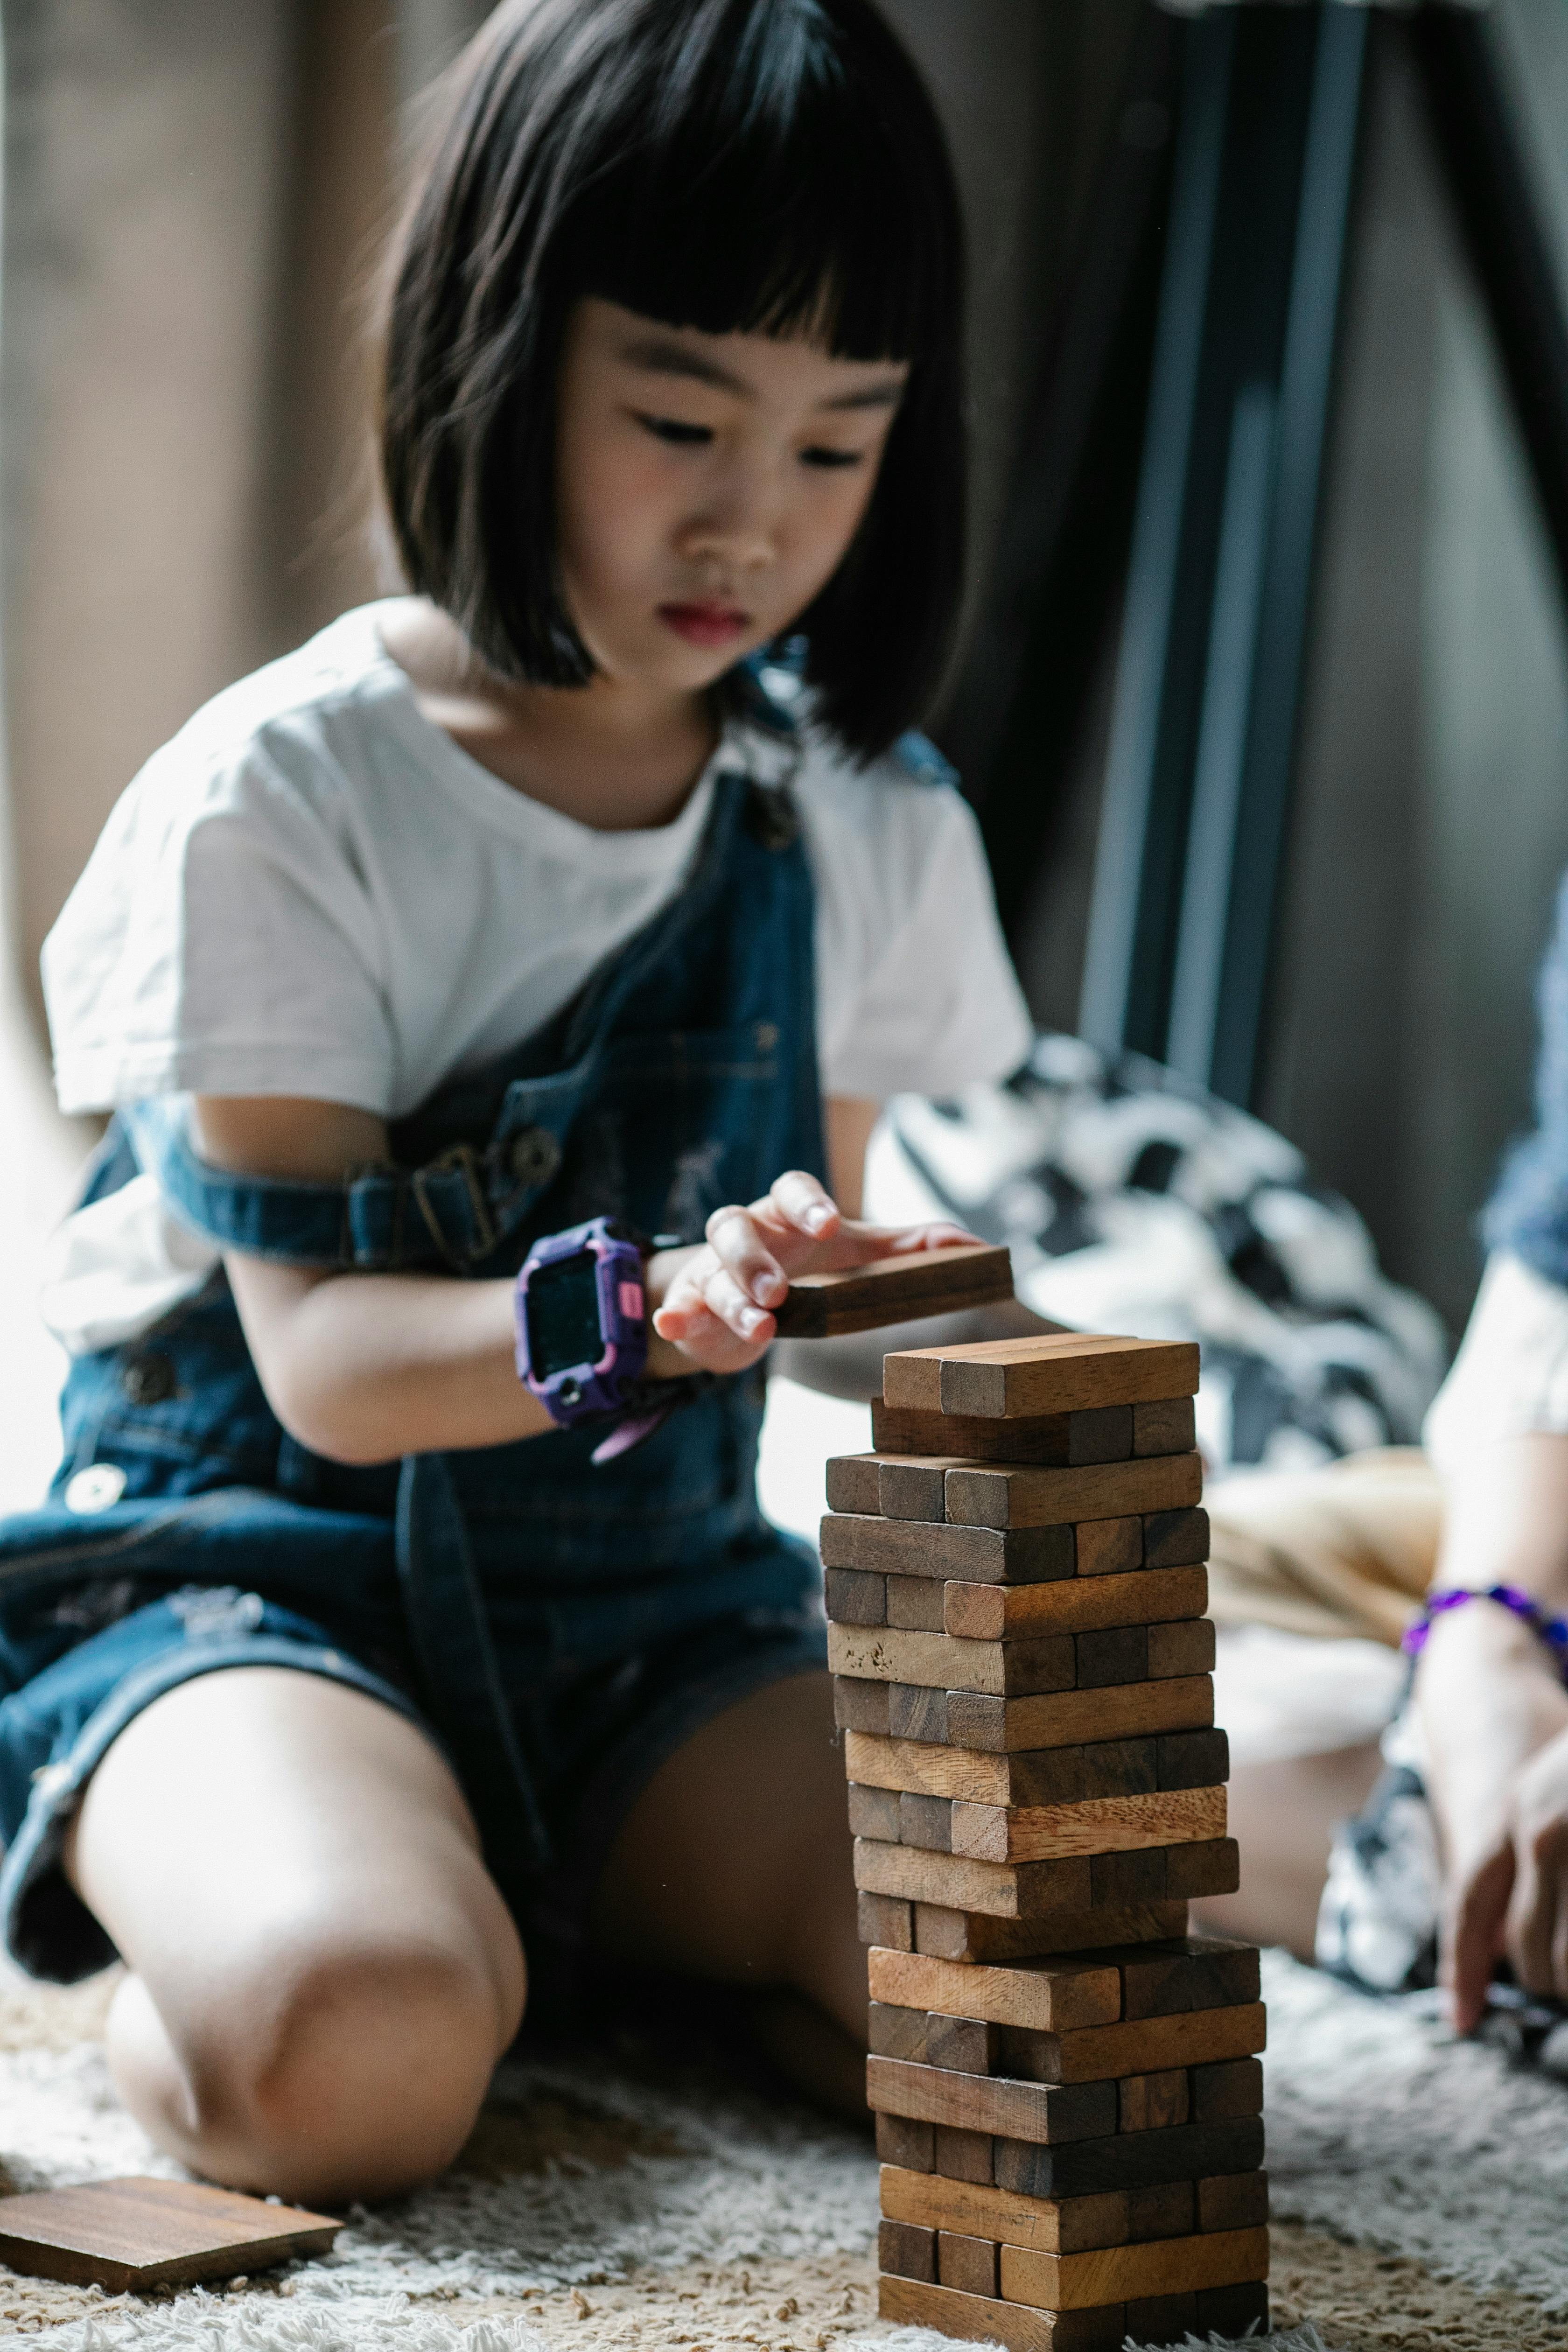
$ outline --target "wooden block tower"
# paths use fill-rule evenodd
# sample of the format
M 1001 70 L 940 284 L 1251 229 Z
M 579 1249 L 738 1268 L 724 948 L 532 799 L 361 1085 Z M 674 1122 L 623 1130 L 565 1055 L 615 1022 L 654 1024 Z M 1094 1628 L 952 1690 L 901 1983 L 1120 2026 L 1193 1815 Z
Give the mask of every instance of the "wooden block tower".
M 1205 1619 L 1207 1530 L 1194 1433 L 1196 1347 L 1066 1335 L 889 1354 L 873 1418 L 874 1453 L 831 1463 L 821 1550 L 871 1998 L 868 2087 L 881 2158 L 881 2315 L 1027 2352 L 1096 2352 L 1268 2324 L 1268 2242 L 1259 2060 L 1266 2033 L 1255 1948 L 1187 1935 L 1187 1900 L 1236 1888 L 1237 1853 L 1226 1833 L 1226 1739 L 1213 1725 L 1214 1626 Z

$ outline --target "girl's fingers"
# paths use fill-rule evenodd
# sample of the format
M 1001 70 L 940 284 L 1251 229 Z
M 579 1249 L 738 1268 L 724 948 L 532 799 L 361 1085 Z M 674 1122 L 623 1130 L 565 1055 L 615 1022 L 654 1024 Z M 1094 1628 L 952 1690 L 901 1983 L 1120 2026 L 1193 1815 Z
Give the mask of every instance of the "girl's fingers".
M 769 1250 L 751 1213 L 738 1206 L 728 1206 L 713 1213 L 707 1224 L 709 1248 L 714 1261 L 727 1273 L 736 1292 L 747 1304 L 770 1307 L 782 1302 L 788 1286 L 787 1277 Z M 707 1278 L 702 1286 L 707 1296 Z
M 823 1239 L 835 1231 L 842 1221 L 838 1208 L 819 1181 L 802 1171 L 788 1171 L 776 1179 L 770 1190 L 768 1200 L 786 1223 L 815 1239 Z
M 1553 1990 L 1553 1948 L 1559 1904 L 1559 1882 L 1563 1866 L 1563 1842 L 1557 1823 L 1542 1832 L 1519 1837 L 1519 1874 L 1509 1913 L 1508 1954 L 1522 1988 L 1530 1992 L 1548 1996 Z
M 714 1263 L 708 1271 L 702 1284 L 702 1296 L 710 1313 L 739 1337 L 750 1343 L 771 1334 L 773 1318 L 766 1309 L 759 1307 L 725 1265 Z
M 1450 1992 L 1454 2024 L 1461 2033 L 1472 2031 L 1480 2019 L 1514 1881 L 1515 1864 L 1512 1844 L 1505 1844 L 1471 1873 L 1458 1893 L 1452 1914 L 1444 1972 Z

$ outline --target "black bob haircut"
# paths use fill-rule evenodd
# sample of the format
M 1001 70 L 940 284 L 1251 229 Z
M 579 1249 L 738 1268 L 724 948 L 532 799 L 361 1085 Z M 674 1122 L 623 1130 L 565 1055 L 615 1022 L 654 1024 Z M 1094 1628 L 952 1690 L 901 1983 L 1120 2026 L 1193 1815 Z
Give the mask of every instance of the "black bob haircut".
M 963 236 L 946 139 L 915 68 L 869 0 L 504 0 L 452 70 L 445 118 L 426 159 L 394 256 L 385 306 L 381 461 L 393 528 L 409 584 L 448 612 L 485 662 L 512 678 L 559 687 L 586 684 L 593 665 L 564 605 L 555 541 L 556 383 L 566 321 L 577 299 L 596 295 L 672 326 L 819 337 L 835 356 L 911 364 L 867 518 L 837 573 L 796 623 L 820 719 L 858 759 L 873 758 L 918 717 L 938 683 L 951 643 L 963 563 Z

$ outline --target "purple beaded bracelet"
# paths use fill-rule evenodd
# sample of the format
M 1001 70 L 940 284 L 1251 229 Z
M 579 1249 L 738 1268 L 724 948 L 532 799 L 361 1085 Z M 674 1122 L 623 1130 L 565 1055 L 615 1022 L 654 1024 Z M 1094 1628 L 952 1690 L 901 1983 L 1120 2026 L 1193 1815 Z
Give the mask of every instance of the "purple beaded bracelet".
M 1412 1657 L 1418 1655 L 1426 1643 L 1434 1620 L 1440 1614 L 1483 1597 L 1505 1608 L 1530 1625 L 1552 1654 L 1561 1675 L 1568 1682 L 1568 1620 L 1548 1616 L 1528 1593 L 1517 1587 L 1500 1583 L 1484 1589 L 1447 1588 L 1429 1594 L 1417 1619 L 1408 1627 L 1402 1639 L 1401 1649 Z

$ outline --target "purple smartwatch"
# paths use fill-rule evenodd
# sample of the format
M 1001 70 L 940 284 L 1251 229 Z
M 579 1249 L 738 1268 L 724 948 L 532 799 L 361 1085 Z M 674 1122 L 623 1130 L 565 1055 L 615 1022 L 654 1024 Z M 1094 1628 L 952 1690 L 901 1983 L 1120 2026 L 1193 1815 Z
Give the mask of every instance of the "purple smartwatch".
M 615 1415 L 615 1424 L 590 1457 L 596 1465 L 613 1460 L 649 1436 L 709 1382 L 704 1375 L 654 1383 L 644 1381 L 647 1351 L 645 1249 L 667 1245 L 667 1236 L 647 1244 L 622 1223 L 601 1217 L 537 1242 L 516 1277 L 514 1295 L 517 1375 L 563 1429 Z

